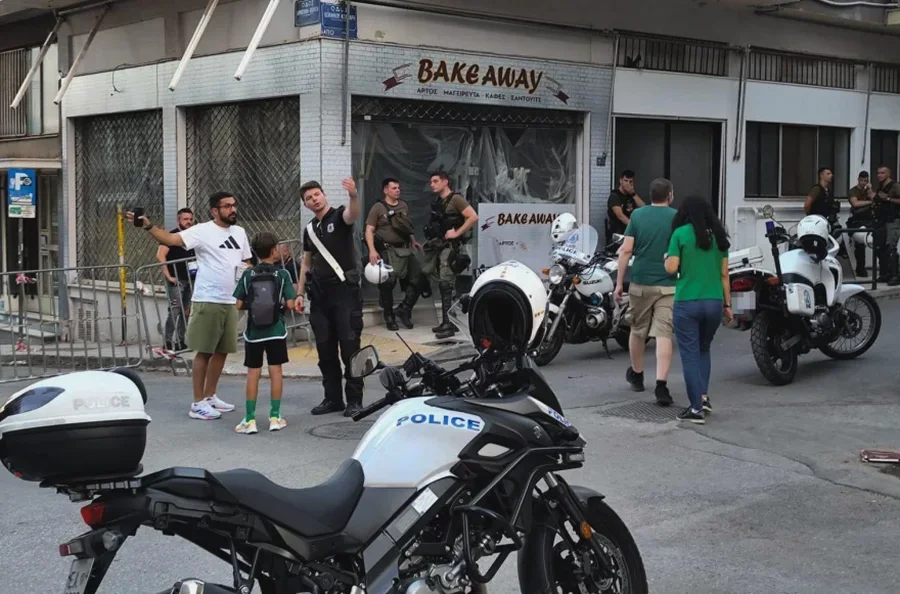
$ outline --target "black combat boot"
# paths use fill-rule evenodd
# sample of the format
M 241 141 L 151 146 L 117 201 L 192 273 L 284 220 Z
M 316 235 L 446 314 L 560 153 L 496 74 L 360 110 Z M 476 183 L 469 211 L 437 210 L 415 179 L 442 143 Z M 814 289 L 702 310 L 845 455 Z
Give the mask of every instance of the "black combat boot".
M 379 286 L 380 296 L 380 302 L 383 309 L 383 314 L 387 329 L 390 331 L 397 331 L 399 327 L 396 321 L 393 306 L 393 284 L 386 283 Z
M 404 300 L 396 310 L 395 313 L 401 324 L 408 329 L 413 329 L 414 325 L 411 318 L 412 311 L 419 297 L 419 286 L 415 284 L 409 284 L 406 287 Z
M 450 322 L 449 315 L 449 311 L 452 305 L 452 285 L 442 281 L 439 286 L 441 297 L 442 323 L 432 329 L 437 339 L 443 339 L 452 337 L 457 332 L 457 328 Z

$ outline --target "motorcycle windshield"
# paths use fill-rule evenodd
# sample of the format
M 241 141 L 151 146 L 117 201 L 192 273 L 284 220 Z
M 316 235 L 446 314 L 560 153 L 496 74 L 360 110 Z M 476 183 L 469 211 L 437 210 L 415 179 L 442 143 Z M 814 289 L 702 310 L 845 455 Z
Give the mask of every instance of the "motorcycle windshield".
M 471 335 L 468 323 L 468 315 L 462 311 L 462 305 L 460 301 L 457 301 L 451 308 L 448 313 L 449 319 L 458 329 L 461 335 L 463 335 L 471 343 Z
M 596 229 L 590 225 L 583 225 L 576 229 L 573 233 L 565 242 L 560 245 L 555 247 L 553 251 L 553 256 L 558 258 L 562 257 L 571 259 L 577 262 L 586 264 L 591 260 L 596 251 L 599 240 L 599 235 Z

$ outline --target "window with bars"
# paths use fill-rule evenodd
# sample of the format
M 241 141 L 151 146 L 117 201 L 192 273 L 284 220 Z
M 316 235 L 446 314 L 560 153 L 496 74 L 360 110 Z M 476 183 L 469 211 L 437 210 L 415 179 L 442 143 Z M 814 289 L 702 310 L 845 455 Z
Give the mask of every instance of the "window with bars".
M 829 167 L 834 174 L 833 184 L 835 196 L 846 196 L 850 186 L 850 128 L 800 126 L 755 122 L 747 122 L 745 161 L 745 194 L 750 197 L 797 197 L 806 196 L 810 188 L 817 183 L 817 172 L 820 167 Z
M 27 50 L 22 49 L 0 53 L 0 138 L 24 136 L 28 133 L 27 101 L 23 100 L 17 109 L 12 109 L 10 105 L 17 93 L 19 87 L 26 77 L 29 67 Z
M 888 65 L 876 65 L 871 69 L 873 79 L 871 83 L 873 91 L 889 93 L 900 94 L 900 66 Z
M 77 259 L 78 265 L 88 267 L 118 264 L 117 204 L 122 204 L 125 212 L 141 206 L 151 222 L 162 223 L 164 214 L 163 155 L 162 111 L 156 110 L 87 117 L 75 119 L 75 159 Z M 127 224 L 125 230 L 126 263 L 138 266 L 154 261 L 158 245 L 148 233 Z
M 617 66 L 622 67 L 716 76 L 728 76 L 728 51 L 725 45 L 699 41 L 629 34 L 621 36 Z
M 856 89 L 856 63 L 827 57 L 810 56 L 754 49 L 750 54 L 748 77 L 753 80 L 768 82 L 776 82 L 845 89 Z
M 280 239 L 295 239 L 300 237 L 302 204 L 300 197 L 301 176 L 300 167 L 300 97 L 291 97 L 194 107 L 186 110 L 186 187 L 188 203 L 195 211 L 199 223 L 209 220 L 208 197 L 215 192 L 224 191 L 233 193 L 238 203 L 239 224 L 246 228 L 250 236 L 264 230 L 276 233 Z

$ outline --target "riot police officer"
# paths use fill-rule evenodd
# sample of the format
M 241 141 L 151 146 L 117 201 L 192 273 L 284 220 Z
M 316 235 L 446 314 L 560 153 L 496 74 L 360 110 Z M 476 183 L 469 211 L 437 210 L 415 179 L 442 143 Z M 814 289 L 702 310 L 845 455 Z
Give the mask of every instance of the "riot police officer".
M 400 199 L 400 182 L 392 178 L 386 178 L 382 185 L 383 197 L 371 209 L 366 220 L 365 238 L 369 252 L 369 264 L 376 265 L 380 259 L 391 267 L 392 271 L 389 279 L 379 284 L 380 302 L 387 328 L 392 331 L 398 330 L 397 317 L 408 330 L 413 328 L 411 314 L 420 292 L 420 264 L 414 252 L 422 249 L 421 245 L 417 242 L 407 203 Z M 393 289 L 398 279 L 405 294 L 405 298 L 395 312 L 393 305 Z
M 892 180 L 892 173 L 889 167 L 880 166 L 877 171 L 877 183 L 874 199 L 877 213 L 884 224 L 876 233 L 875 242 L 880 255 L 879 263 L 882 267 L 883 273 L 878 280 L 882 281 L 886 280 L 890 286 L 900 285 L 900 256 L 897 251 L 900 238 L 900 184 Z
M 431 217 L 425 229 L 424 259 L 422 268 L 423 274 L 430 276 L 438 282 L 442 305 L 442 322 L 432 329 L 438 339 L 452 337 L 456 332 L 456 327 L 449 321 L 449 311 L 452 304 L 453 292 L 457 276 L 469 266 L 471 260 L 466 253 L 464 245 L 472 238 L 470 231 L 477 221 L 478 216 L 474 209 L 462 195 L 451 190 L 448 173 L 441 170 L 430 175 L 430 188 L 436 196 L 431 208 Z
M 850 189 L 849 196 L 851 215 L 847 223 L 849 228 L 862 228 L 873 229 L 876 223 L 873 207 L 874 192 L 870 183 L 870 177 L 868 171 L 860 171 L 857 185 Z M 855 262 L 856 260 L 855 274 L 857 278 L 863 278 L 868 276 L 865 253 L 866 243 L 856 242 L 854 248 Z
M 350 378 L 350 359 L 360 348 L 363 325 L 362 298 L 353 226 L 361 211 L 355 184 L 352 179 L 344 179 L 342 184 L 349 194 L 349 205 L 332 208 L 319 182 L 311 181 L 301 185 L 301 196 L 306 207 L 312 211 L 314 218 L 303 232 L 303 259 L 300 276 L 297 308 L 302 309 L 304 292 L 308 291 L 310 302 L 310 323 L 315 337 L 325 394 L 323 402 L 311 411 L 314 416 L 343 411 L 345 416 L 350 417 L 361 409 L 364 385 L 362 378 Z M 346 408 L 343 402 L 341 360 L 344 365 Z

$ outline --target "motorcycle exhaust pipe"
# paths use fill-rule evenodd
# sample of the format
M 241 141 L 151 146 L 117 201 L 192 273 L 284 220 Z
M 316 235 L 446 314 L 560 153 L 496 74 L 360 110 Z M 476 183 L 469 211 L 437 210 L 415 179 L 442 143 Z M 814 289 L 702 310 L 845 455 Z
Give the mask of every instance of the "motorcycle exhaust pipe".
M 600 327 L 605 324 L 607 319 L 606 312 L 602 310 L 598 310 L 600 311 L 591 312 L 587 315 L 586 320 L 587 326 L 592 329 L 596 329 Z

